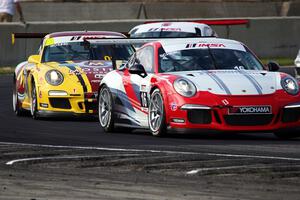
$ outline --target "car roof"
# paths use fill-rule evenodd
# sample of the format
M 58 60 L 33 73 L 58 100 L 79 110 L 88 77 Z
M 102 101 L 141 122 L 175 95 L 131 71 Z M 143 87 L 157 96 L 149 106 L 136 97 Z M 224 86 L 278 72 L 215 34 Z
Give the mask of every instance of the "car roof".
M 99 31 L 70 31 L 66 32 L 57 32 L 46 35 L 43 42 L 43 46 L 56 45 L 66 43 L 78 42 L 82 42 L 86 40 L 88 38 L 92 39 L 95 38 L 126 38 L 126 36 L 122 34 L 117 32 Z
M 136 26 L 129 31 L 129 34 L 144 33 L 144 32 L 157 31 L 166 30 L 182 32 L 187 32 L 194 33 L 196 32 L 195 28 L 198 28 L 203 32 L 204 29 L 208 29 L 212 30 L 212 28 L 211 27 L 207 25 L 202 23 L 188 22 L 155 22 L 153 23 L 142 24 L 137 26 Z
M 187 49 L 198 48 L 208 48 L 206 47 L 212 48 L 216 48 L 233 49 L 238 50 L 245 51 L 245 47 L 241 42 L 233 40 L 227 39 L 218 38 L 210 37 L 204 38 L 206 37 L 201 37 L 203 38 L 187 38 L 167 39 L 163 39 L 153 43 L 160 43 L 166 52 L 170 52 Z
M 112 36 L 116 37 L 117 36 L 125 38 L 124 37 L 126 36 L 122 34 L 122 33 L 106 31 L 67 31 L 63 32 L 56 32 L 48 34 L 46 37 L 51 38 L 57 37 L 74 36 L 96 36 L 94 35 L 101 36 Z

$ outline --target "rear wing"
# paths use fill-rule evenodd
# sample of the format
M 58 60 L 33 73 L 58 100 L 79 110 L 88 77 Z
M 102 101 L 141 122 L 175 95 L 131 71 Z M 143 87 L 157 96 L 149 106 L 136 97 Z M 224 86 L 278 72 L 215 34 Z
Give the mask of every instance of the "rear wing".
M 45 37 L 48 33 L 14 33 L 11 35 L 12 41 L 13 46 L 15 44 L 15 40 L 18 39 L 28 39 L 32 38 L 34 39 L 36 38 L 41 39 Z
M 177 39 L 175 38 L 154 38 L 105 38 L 89 37 L 85 37 L 84 40 L 85 41 L 92 44 L 121 44 L 138 45 L 142 45 L 146 43 L 153 42 L 160 40 Z
M 167 21 L 148 21 L 143 24 L 147 24 L 152 23 L 165 22 L 189 22 L 200 23 L 210 25 L 220 25 L 224 26 L 239 25 L 249 25 L 250 21 L 247 19 L 210 19 L 208 20 L 182 20 L 184 21 L 179 20 L 175 21 L 171 20 Z

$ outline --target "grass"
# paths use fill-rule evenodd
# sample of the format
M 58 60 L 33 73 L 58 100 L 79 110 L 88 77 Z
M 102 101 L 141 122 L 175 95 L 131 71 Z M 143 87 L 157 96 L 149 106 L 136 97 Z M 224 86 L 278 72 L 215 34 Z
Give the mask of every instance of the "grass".
M 266 64 L 270 61 L 275 61 L 281 66 L 285 66 L 294 65 L 294 59 L 290 58 L 261 58 L 260 60 L 264 63 L 262 64 Z M 14 72 L 15 67 L 0 67 L 0 74 L 10 74 Z
M 15 68 L 16 67 L 0 67 L 0 74 L 12 74 L 14 72 Z

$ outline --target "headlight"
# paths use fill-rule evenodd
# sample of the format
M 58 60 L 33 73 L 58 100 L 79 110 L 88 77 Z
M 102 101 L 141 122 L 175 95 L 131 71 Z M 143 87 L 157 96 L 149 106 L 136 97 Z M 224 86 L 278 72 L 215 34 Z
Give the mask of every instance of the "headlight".
M 63 82 L 64 78 L 62 74 L 62 73 L 57 70 L 48 70 L 50 71 L 46 72 L 45 78 L 48 83 L 52 85 L 56 86 L 60 85 Z
M 191 97 L 195 95 L 196 93 L 196 87 L 192 82 L 188 80 L 183 78 L 178 78 L 180 79 L 175 80 L 174 85 L 174 89 L 175 87 L 176 92 L 183 96 L 187 97 Z
M 297 81 L 293 78 L 289 76 L 282 78 L 281 83 L 283 89 L 288 93 L 292 95 L 295 95 L 299 93 L 299 86 Z

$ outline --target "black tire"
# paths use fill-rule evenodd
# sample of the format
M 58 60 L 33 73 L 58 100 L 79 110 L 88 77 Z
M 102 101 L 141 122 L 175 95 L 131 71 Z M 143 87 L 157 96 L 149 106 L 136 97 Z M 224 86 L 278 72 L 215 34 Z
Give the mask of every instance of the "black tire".
M 19 102 L 17 90 L 16 85 L 16 80 L 14 77 L 13 82 L 13 109 L 17 117 L 18 116 L 23 116 L 25 111 L 20 106 L 20 102 Z
M 285 131 L 281 130 L 283 131 L 278 131 L 274 132 L 274 135 L 280 139 L 286 140 L 284 139 L 291 139 L 295 138 L 300 137 L 300 133 L 296 131 Z
M 167 131 L 167 129 L 165 117 L 165 111 L 162 94 L 161 93 L 159 89 L 155 89 L 152 93 L 150 98 L 148 114 L 148 120 L 149 128 L 153 136 L 160 137 L 165 135 Z
M 38 110 L 37 108 L 38 102 L 36 88 L 34 81 L 32 84 L 31 95 L 31 102 L 30 111 L 33 119 L 39 119 Z
M 109 133 L 110 132 L 114 132 L 115 128 L 114 123 L 113 112 L 114 114 L 114 105 L 112 96 L 110 91 L 108 87 L 107 86 L 103 86 L 100 90 L 99 93 L 98 98 L 99 96 L 98 105 L 98 112 L 99 122 L 104 131 Z

